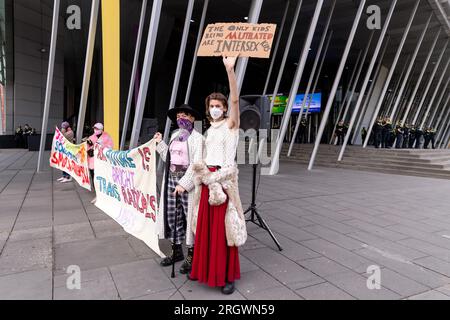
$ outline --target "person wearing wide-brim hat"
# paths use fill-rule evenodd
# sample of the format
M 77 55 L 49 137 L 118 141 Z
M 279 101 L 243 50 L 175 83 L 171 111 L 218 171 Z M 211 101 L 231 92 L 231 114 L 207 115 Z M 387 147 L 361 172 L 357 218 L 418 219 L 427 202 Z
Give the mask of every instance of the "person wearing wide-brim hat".
M 193 165 L 202 160 L 202 155 L 204 139 L 201 133 L 194 129 L 194 122 L 201 118 L 200 114 L 186 103 L 168 110 L 167 115 L 171 121 L 177 124 L 178 128 L 172 133 L 169 144 L 165 143 L 161 134 L 158 132 L 153 136 L 157 143 L 157 151 L 166 165 L 164 175 L 160 200 L 158 226 L 160 239 L 169 239 L 172 243 L 172 253 L 161 261 L 161 266 L 170 266 L 173 262 L 184 261 L 180 269 L 180 273 L 185 274 L 191 270 L 194 247 L 194 234 L 191 228 L 191 218 L 193 214 L 194 179 Z M 185 260 L 182 245 L 185 240 L 188 248 L 188 253 Z M 177 195 L 179 200 L 178 207 L 176 202 Z

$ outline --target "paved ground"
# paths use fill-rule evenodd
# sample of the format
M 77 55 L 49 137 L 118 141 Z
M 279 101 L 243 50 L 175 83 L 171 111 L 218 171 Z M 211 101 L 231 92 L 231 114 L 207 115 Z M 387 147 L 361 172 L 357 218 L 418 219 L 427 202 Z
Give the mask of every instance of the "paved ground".
M 60 184 L 54 181 L 60 176 L 59 172 L 48 169 L 42 174 L 35 174 L 37 154 L 19 150 L 0 150 L 0 299 L 296 299 L 450 299 L 450 183 L 446 180 L 399 176 L 338 169 L 317 169 L 310 173 L 292 163 L 282 163 L 279 176 L 262 176 L 259 188 L 258 202 L 260 210 L 284 248 L 282 252 L 278 251 L 266 231 L 252 224 L 248 224 L 249 240 L 241 251 L 242 279 L 237 282 L 237 290 L 232 296 L 223 296 L 218 289 L 212 289 L 188 281 L 179 273 L 175 279 L 170 279 L 170 270 L 158 266 L 159 259 L 140 241 L 128 235 L 111 219 L 91 204 L 92 195 L 72 183 Z M 65 270 L 71 265 L 78 265 L 81 270 L 81 290 L 69 290 L 66 285 L 69 275 Z M 381 289 L 368 290 L 367 285 L 367 268 L 372 265 L 380 266 Z M 250 195 L 250 168 L 241 168 L 240 184 L 242 200 L 247 203 Z

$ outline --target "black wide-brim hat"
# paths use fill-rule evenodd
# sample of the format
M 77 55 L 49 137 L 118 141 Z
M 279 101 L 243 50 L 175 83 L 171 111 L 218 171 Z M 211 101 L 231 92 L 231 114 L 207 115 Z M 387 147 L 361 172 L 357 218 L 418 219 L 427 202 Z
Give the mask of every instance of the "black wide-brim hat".
M 186 104 L 182 104 L 182 105 L 175 107 L 171 109 L 167 112 L 167 115 L 172 122 L 176 122 L 177 121 L 176 117 L 177 113 L 182 112 L 184 112 L 192 115 L 197 120 L 201 119 L 201 117 L 200 113 L 188 105 Z

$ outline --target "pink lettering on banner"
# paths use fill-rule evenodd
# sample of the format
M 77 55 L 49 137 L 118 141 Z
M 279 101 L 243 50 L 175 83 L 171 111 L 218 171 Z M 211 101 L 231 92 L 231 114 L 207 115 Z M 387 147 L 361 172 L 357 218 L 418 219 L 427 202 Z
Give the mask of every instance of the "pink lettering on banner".
M 112 176 L 114 183 L 115 183 L 123 187 L 132 188 L 134 188 L 134 172 L 128 171 L 119 167 L 112 167 Z
M 124 202 L 133 207 L 141 213 L 144 214 L 146 218 L 149 218 L 156 222 L 156 197 L 153 195 L 145 194 L 140 191 L 133 188 L 127 188 L 122 185 L 122 195 Z
M 148 164 L 150 161 L 151 152 L 149 147 L 146 147 L 142 148 L 138 148 L 138 151 L 141 157 L 142 162 L 142 166 L 144 170 L 149 171 L 150 167 L 150 165 Z

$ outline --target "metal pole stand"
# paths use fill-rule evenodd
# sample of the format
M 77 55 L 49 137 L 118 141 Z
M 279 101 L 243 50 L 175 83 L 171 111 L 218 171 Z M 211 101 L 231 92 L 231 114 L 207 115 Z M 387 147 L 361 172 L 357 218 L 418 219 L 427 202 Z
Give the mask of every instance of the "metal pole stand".
M 174 259 L 176 243 L 177 235 L 178 214 L 178 208 L 180 204 L 180 201 L 178 193 L 176 195 L 175 215 L 174 230 L 173 229 L 174 234 L 174 238 L 172 244 L 172 267 L 171 278 L 175 278 L 175 259 Z
M 250 222 L 252 222 L 260 227 L 264 229 L 268 232 L 272 239 L 278 247 L 279 251 L 283 250 L 280 244 L 272 232 L 268 225 L 258 212 L 257 210 L 256 201 L 256 180 L 257 168 L 257 164 L 253 164 L 252 191 L 252 201 L 249 207 L 244 213 L 244 215 L 245 215 L 250 212 L 251 213 L 250 218 L 245 221 Z M 254 220 L 256 216 L 257 220 Z

